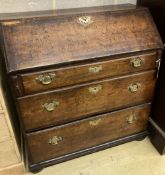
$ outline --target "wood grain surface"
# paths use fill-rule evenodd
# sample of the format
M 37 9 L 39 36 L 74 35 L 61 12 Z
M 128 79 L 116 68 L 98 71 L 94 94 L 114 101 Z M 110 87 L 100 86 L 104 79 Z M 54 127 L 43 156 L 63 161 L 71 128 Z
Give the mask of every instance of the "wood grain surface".
M 108 12 L 89 13 L 68 15 L 62 15 L 45 18 L 32 19 L 4 22 L 2 24 L 3 35 L 6 53 L 6 65 L 8 72 L 9 72 L 51 65 L 86 60 L 100 57 L 133 52 L 159 48 L 163 47 L 157 30 L 147 9 L 141 8 L 137 8 L 139 9 Z M 85 27 L 78 23 L 78 19 L 83 16 L 87 16 L 91 17 L 91 23 L 89 26 Z
M 47 15 L 46 11 L 40 16 L 33 16 L 34 13 L 27 17 L 18 17 L 18 14 L 14 15 L 10 21 L 8 14 L 6 20 L 4 16 L 0 17 L 0 46 L 3 57 L 3 66 L 5 74 L 4 79 L 7 89 L 10 88 L 12 96 L 9 96 L 9 101 L 14 101 L 13 108 L 16 108 L 18 117 L 13 114 L 14 124 L 21 124 L 21 131 L 24 136 L 24 154 L 26 162 L 31 171 L 36 171 L 46 166 L 58 163 L 90 153 L 133 140 L 142 138 L 148 134 L 146 130 L 150 113 L 150 107 L 149 103 L 152 103 L 155 90 L 156 79 L 156 62 L 160 57 L 163 45 L 156 27 L 152 18 L 147 8 L 125 7 L 123 8 L 115 6 L 112 11 L 107 7 L 98 7 L 58 11 L 54 14 Z M 137 57 L 141 57 L 144 61 L 140 67 L 133 67 L 131 61 Z M 38 81 L 42 76 L 46 77 L 44 84 Z M 50 84 L 49 75 L 54 73 L 54 78 Z
M 115 112 L 102 115 L 88 119 L 83 120 L 79 122 L 76 122 L 61 126 L 37 132 L 32 133 L 27 135 L 27 139 L 31 158 L 33 164 L 36 163 L 54 158 L 70 153 L 86 148 L 110 141 L 111 140 L 119 138 L 136 133 L 143 131 L 147 128 L 148 119 L 150 111 L 150 105 L 142 105 L 139 106 Z M 57 143 L 59 144 L 53 145 L 48 143 L 51 138 L 56 136 L 63 139 Z M 134 123 L 130 124 L 127 122 L 127 118 L 131 115 L 135 115 L 137 119 Z M 90 122 L 96 122 L 98 121 L 97 125 L 92 126 Z
M 124 107 L 128 106 L 147 102 L 151 102 L 154 93 L 156 77 L 155 79 L 155 71 L 148 71 L 145 72 L 134 74 L 112 79 L 108 79 L 100 81 L 68 88 L 42 93 L 24 97 L 18 98 L 19 111 L 25 127 L 25 130 L 29 130 L 47 127 L 53 125 L 64 123 L 71 121 L 89 116 L 94 114 L 118 109 Z M 43 106 L 46 103 L 51 103 L 54 101 L 58 102 L 59 104 L 54 110 L 50 112 L 46 110 Z M 129 92 L 129 85 L 139 83 L 140 83 L 140 87 L 138 88 L 137 92 Z M 91 88 L 99 88 L 98 92 L 94 93 L 90 92 Z
M 97 61 L 99 62 L 85 64 L 70 66 L 63 68 L 51 69 L 43 71 L 36 72 L 23 74 L 20 74 L 16 77 L 18 78 L 12 77 L 12 80 L 15 85 L 15 88 L 17 92 L 18 86 L 21 91 L 19 95 L 20 97 L 22 93 L 24 95 L 25 95 L 46 90 L 59 88 L 62 87 L 91 81 L 114 76 L 119 76 L 123 74 L 125 74 L 137 72 L 143 70 L 155 69 L 156 67 L 156 62 L 158 58 L 157 52 L 150 52 L 152 53 L 144 54 L 136 54 L 136 56 L 124 57 L 116 59 L 111 58 L 107 58 L 106 61 Z M 36 80 L 39 76 L 49 76 L 50 72 L 51 73 L 55 74 L 55 77 L 50 84 L 45 85 L 40 82 Z M 142 65 L 138 67 L 134 67 L 133 62 L 132 64 L 133 60 L 142 60 L 141 64 Z

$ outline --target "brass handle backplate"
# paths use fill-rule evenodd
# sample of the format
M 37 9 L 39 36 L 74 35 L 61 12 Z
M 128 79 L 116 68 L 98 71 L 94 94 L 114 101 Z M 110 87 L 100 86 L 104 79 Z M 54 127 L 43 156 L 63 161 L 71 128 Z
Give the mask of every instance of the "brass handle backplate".
M 97 86 L 89 87 L 88 89 L 91 94 L 97 94 L 101 89 L 102 91 L 102 85 L 95 85 Z
M 48 143 L 52 145 L 58 145 L 61 140 L 62 142 L 63 138 L 62 137 L 54 136 L 48 140 Z
M 132 114 L 131 116 L 130 114 L 129 118 L 128 116 L 126 120 L 128 124 L 132 124 L 136 122 L 137 118 L 136 116 Z
M 47 103 L 43 104 L 43 108 L 47 110 L 48 112 L 52 112 L 53 111 L 59 106 L 59 102 L 54 100 L 53 102 L 49 103 Z
M 134 68 L 136 68 L 140 67 L 144 64 L 144 60 L 142 58 L 138 57 L 131 59 L 131 63 Z
M 39 75 L 40 76 L 36 77 L 36 81 L 44 85 L 46 85 L 51 84 L 54 79 L 55 79 L 56 75 L 55 73 L 49 73 L 47 74 L 43 75 L 45 74 Z
M 93 67 L 89 67 L 89 73 L 98 73 L 102 71 L 103 69 L 101 65 Z
M 90 16 L 82 16 L 78 18 L 77 21 L 78 23 L 84 27 L 86 27 L 93 23 L 92 17 Z
M 138 91 L 141 86 L 141 84 L 139 83 L 133 83 L 135 84 L 130 84 L 128 88 L 130 92 L 132 92 L 133 93 Z
M 95 126 L 99 125 L 99 124 L 101 121 L 101 119 L 97 119 L 99 120 L 94 120 L 89 122 L 89 124 L 91 127 L 95 127 Z

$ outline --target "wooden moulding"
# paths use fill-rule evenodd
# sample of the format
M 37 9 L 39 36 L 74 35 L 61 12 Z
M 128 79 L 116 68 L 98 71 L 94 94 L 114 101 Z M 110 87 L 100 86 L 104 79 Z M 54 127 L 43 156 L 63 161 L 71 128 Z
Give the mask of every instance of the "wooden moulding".
M 155 87 L 155 71 L 149 71 L 136 74 L 132 74 L 131 76 L 123 76 L 119 78 L 107 79 L 103 81 L 99 81 L 83 85 L 56 91 L 49 91 L 41 94 L 37 94 L 20 98 L 18 100 L 19 109 L 25 126 L 26 131 L 32 131 L 37 129 L 44 128 L 65 123 L 84 118 L 100 113 L 111 111 L 134 105 L 151 102 Z M 51 113 L 43 108 L 43 104 L 47 103 L 51 104 L 53 100 L 59 102 L 59 106 L 54 109 Z M 133 93 L 128 90 L 129 87 L 136 82 L 140 82 L 139 88 L 137 93 Z M 100 88 L 96 94 L 91 93 L 89 88 Z M 49 99 L 53 99 L 50 102 Z M 85 108 L 87 110 L 81 110 Z M 29 109 L 27 112 L 27 108 Z M 35 113 L 33 112 L 35 109 Z M 107 100 L 104 99 L 107 98 Z M 76 102 L 79 101 L 79 103 Z
M 153 52 L 136 54 L 136 56 L 122 56 L 116 58 L 116 57 L 112 58 L 108 57 L 103 61 L 99 61 L 92 63 L 77 64 L 55 69 L 51 68 L 42 71 L 38 71 L 27 73 L 25 73 L 14 76 L 11 77 L 11 81 L 13 82 L 15 90 L 19 92 L 18 96 L 24 95 L 28 95 L 33 93 L 40 92 L 51 89 L 57 89 L 63 87 L 92 81 L 104 78 L 117 76 L 138 72 L 144 70 L 142 71 L 153 69 L 157 68 L 156 67 L 155 61 L 156 62 L 158 58 L 158 52 L 154 51 Z M 139 61 L 140 66 L 136 67 L 135 62 Z M 47 80 L 50 82 L 46 82 L 46 78 L 50 78 Z M 47 83 L 46 85 L 44 84 Z
M 146 130 L 148 125 L 148 118 L 150 111 L 150 104 L 141 105 L 134 107 L 128 108 L 114 112 L 104 114 L 94 117 L 70 123 L 56 127 L 51 128 L 34 132 L 27 134 L 27 139 L 29 151 L 30 156 L 33 164 L 59 157 L 79 151 L 85 149 L 114 140 L 120 138 L 125 137 L 137 133 L 139 133 Z

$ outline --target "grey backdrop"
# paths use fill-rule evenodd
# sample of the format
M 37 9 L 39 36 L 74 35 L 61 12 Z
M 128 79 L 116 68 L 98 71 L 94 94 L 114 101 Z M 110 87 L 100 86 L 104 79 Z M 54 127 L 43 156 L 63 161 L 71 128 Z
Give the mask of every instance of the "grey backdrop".
M 91 6 L 107 5 L 114 4 L 118 4 L 131 3 L 135 4 L 136 2 L 136 0 L 0 0 L 0 13 L 20 12 L 27 11 L 45 10 L 54 9 L 69 8 Z

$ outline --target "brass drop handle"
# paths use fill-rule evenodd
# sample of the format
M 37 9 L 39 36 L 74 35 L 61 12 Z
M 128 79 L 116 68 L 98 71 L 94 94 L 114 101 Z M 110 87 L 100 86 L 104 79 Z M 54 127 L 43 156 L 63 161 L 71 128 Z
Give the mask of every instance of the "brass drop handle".
M 48 140 L 48 144 L 53 145 L 58 145 L 61 140 L 62 142 L 63 138 L 59 136 L 54 136 Z
M 141 84 L 139 83 L 133 83 L 135 84 L 130 84 L 128 88 L 130 92 L 134 93 L 138 91 L 141 86 Z
M 78 17 L 77 22 L 84 27 L 86 27 L 93 23 L 92 17 L 90 16 L 80 16 L 82 17 Z
M 131 61 L 132 66 L 135 68 L 141 67 L 144 63 L 144 60 L 142 58 L 138 57 L 137 58 L 133 58 Z
M 53 102 L 49 103 L 47 103 L 43 104 L 43 108 L 47 110 L 48 112 L 52 112 L 53 111 L 59 106 L 59 102 L 54 100 Z
M 91 127 L 95 127 L 100 124 L 100 122 L 103 120 L 99 119 L 98 120 L 94 120 L 89 122 L 89 124 Z
M 126 120 L 128 124 L 132 124 L 136 122 L 137 118 L 136 116 L 132 114 L 131 116 L 130 114 L 129 118 L 128 116 Z
M 101 89 L 102 91 L 102 85 L 95 85 L 97 86 L 89 87 L 88 89 L 91 94 L 97 94 Z
M 90 74 L 91 73 L 95 73 L 93 74 L 101 72 L 103 69 L 101 65 L 97 66 L 91 67 L 88 68 Z
M 43 85 L 47 85 L 51 84 L 54 79 L 55 79 L 56 75 L 55 73 L 49 73 L 47 74 L 43 75 L 45 74 L 39 75 L 40 76 L 36 77 L 36 80 L 37 82 L 42 84 Z

